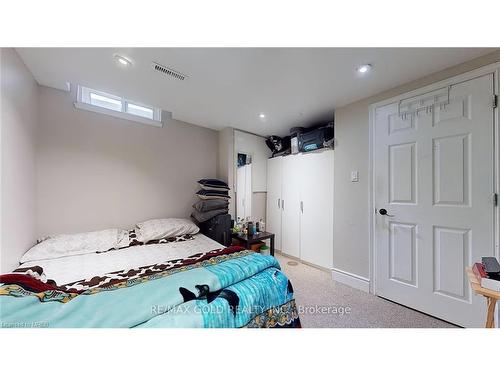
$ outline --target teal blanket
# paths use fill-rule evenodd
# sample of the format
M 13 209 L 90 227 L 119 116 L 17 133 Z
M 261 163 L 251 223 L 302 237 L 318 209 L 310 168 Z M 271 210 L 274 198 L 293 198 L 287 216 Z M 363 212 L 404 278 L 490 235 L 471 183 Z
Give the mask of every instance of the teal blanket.
M 26 290 L 18 285 L 0 285 L 0 319 L 2 327 L 218 327 L 270 326 L 289 323 L 294 319 L 298 320 L 293 299 L 293 291 L 287 277 L 281 272 L 279 264 L 274 257 L 261 255 L 248 251 L 242 251 L 229 255 L 222 255 L 191 265 L 115 285 L 111 287 L 91 289 L 81 294 L 64 293 L 51 291 L 40 293 Z

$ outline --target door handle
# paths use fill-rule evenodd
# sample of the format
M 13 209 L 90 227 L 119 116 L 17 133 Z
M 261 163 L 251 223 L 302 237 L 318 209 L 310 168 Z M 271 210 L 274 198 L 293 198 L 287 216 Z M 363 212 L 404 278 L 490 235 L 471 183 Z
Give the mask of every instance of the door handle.
M 303 210 L 303 201 L 300 201 L 300 207 L 301 213 L 305 212 Z
M 383 216 L 392 217 L 394 217 L 394 215 L 392 215 L 388 214 L 388 212 L 385 208 L 381 208 L 379 211 L 379 214 Z
M 277 203 L 278 209 L 282 208 L 280 206 L 280 198 L 277 199 Z

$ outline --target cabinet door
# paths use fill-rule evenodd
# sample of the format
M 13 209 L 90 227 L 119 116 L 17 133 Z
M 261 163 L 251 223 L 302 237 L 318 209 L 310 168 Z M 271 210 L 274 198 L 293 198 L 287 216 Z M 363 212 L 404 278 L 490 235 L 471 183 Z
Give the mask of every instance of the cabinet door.
M 253 196 L 252 189 L 252 163 L 244 166 L 237 168 L 237 189 L 236 193 L 237 201 L 237 209 L 236 213 L 238 218 L 245 219 L 250 218 L 252 221 L 252 200 Z
M 247 164 L 249 165 L 245 165 L 245 195 L 244 202 L 245 218 L 255 219 L 253 218 L 252 217 L 252 200 L 253 196 L 252 187 L 252 164 Z
M 301 178 L 300 199 L 301 203 L 300 226 L 300 249 L 301 259 L 307 262 L 330 269 L 333 267 L 333 151 L 322 151 L 313 153 L 300 155 L 300 172 Z
M 275 248 L 281 251 L 282 247 L 281 233 L 282 221 L 281 203 L 282 193 L 282 157 L 276 157 L 268 160 L 267 165 L 267 193 L 266 216 L 266 231 L 275 234 Z
M 298 155 L 291 155 L 283 158 L 282 197 L 282 251 L 286 254 L 296 257 L 300 257 L 300 180 L 302 177 L 302 172 L 300 169 L 300 160 Z
M 246 175 L 246 171 L 244 167 L 237 167 L 236 180 L 236 216 L 242 219 L 245 219 L 245 199 Z

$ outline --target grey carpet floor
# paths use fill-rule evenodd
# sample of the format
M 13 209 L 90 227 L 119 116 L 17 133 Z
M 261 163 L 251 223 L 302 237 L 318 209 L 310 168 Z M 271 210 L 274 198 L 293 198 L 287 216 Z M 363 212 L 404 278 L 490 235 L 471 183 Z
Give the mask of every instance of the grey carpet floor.
M 292 266 L 287 263 L 293 260 L 278 253 L 276 257 L 285 273 L 292 282 L 296 301 L 299 308 L 300 317 L 303 328 L 443 328 L 456 327 L 451 324 L 397 304 L 337 282 L 333 281 L 330 273 L 298 262 L 297 266 Z

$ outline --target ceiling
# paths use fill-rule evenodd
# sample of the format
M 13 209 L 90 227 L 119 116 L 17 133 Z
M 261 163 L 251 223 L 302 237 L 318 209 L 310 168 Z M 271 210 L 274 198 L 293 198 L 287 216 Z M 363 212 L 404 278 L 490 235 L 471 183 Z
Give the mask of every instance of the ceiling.
M 198 48 L 21 48 L 17 51 L 40 85 L 64 89 L 67 82 L 84 85 L 92 88 L 122 96 L 139 103 L 153 105 L 170 112 L 175 119 L 215 129 L 233 127 L 263 135 L 287 135 L 290 127 L 305 125 L 316 119 L 327 120 L 332 118 L 334 109 L 339 107 L 493 51 L 485 48 Z M 154 71 L 150 65 L 153 61 L 186 74 L 188 78 L 183 81 L 165 77 Z M 373 64 L 373 70 L 361 78 L 355 67 L 366 63 Z M 119 66 L 113 56 L 116 52 L 133 62 L 130 67 Z M 264 120 L 259 117 L 260 113 L 266 114 Z

